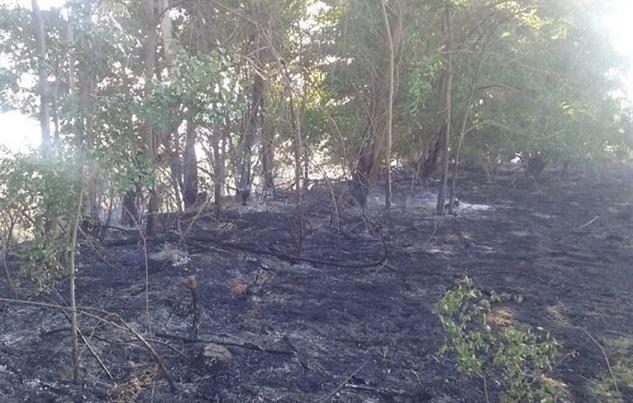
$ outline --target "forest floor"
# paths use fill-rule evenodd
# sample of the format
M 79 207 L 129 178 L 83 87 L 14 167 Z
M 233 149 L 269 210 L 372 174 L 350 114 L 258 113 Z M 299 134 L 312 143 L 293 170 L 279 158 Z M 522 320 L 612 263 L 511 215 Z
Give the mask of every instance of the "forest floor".
M 119 328 L 81 313 L 81 330 L 114 379 L 110 381 L 88 350 L 81 350 L 82 381 L 77 387 L 70 382 L 70 326 L 61 311 L 49 307 L 12 304 L 0 305 L 0 402 L 65 402 L 138 401 L 179 402 L 483 402 L 480 380 L 467 378 L 456 371 L 453 360 L 436 355 L 444 334 L 432 307 L 458 279 L 469 275 L 483 291 L 505 291 L 522 295 L 523 302 L 506 306 L 499 320 L 545 327 L 562 345 L 563 357 L 552 374 L 569 393 L 569 401 L 584 402 L 618 398 L 610 383 L 615 377 L 623 403 L 633 401 L 633 168 L 619 166 L 591 175 L 573 175 L 561 182 L 553 173 L 538 186 L 522 177 L 513 185 L 510 177 L 502 178 L 494 191 L 479 175 L 468 175 L 459 194 L 461 201 L 491 208 L 460 208 L 457 215 L 436 219 L 423 206 L 412 203 L 404 213 L 399 206 L 392 211 L 390 228 L 376 229 L 381 213 L 377 207 L 369 208 L 367 224 L 354 207 L 340 212 L 340 227 L 330 224 L 330 193 L 327 186 L 316 186 L 306 193 L 306 224 L 301 259 L 297 259 L 292 207 L 282 201 L 260 202 L 251 207 L 229 206 L 219 222 L 209 213 L 198 216 L 189 230 L 184 220 L 180 227 L 188 236 L 184 245 L 166 231 L 160 238 L 148 240 L 149 255 L 147 267 L 141 239 L 112 238 L 100 247 L 83 243 L 78 274 L 78 304 L 118 314 L 106 317 Z M 172 388 L 147 350 L 120 320 L 142 333 L 160 355 L 176 389 Z M 32 297 L 25 281 L 16 298 L 60 304 L 68 290 Z M 147 336 L 146 302 L 150 308 L 152 339 Z M 1 281 L 0 298 L 15 298 Z M 17 277 L 18 256 L 12 256 L 9 267 Z M 614 377 L 610 376 L 602 348 L 607 354 Z M 404 179 L 396 191 L 405 192 Z M 146 269 L 149 294 L 145 294 Z M 100 317 L 104 313 L 86 309 Z

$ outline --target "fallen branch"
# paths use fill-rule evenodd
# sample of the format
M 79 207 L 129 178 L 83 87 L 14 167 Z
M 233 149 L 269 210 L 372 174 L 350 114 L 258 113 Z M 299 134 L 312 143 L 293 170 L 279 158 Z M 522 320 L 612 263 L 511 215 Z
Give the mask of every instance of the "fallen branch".
M 317 402 L 319 403 L 331 400 L 340 390 L 346 386 L 348 382 L 362 370 L 369 362 L 370 361 L 366 361 L 349 375 L 345 378 L 343 382 L 338 385 L 333 391 L 323 398 L 322 399 L 318 399 Z
M 103 361 L 81 331 L 79 327 L 77 327 L 76 330 L 80 340 L 85 344 L 88 350 L 93 357 L 111 381 L 115 381 L 111 373 Z M 67 328 L 61 328 L 52 330 L 47 332 L 41 333 L 40 337 L 43 337 L 65 331 L 68 331 L 72 333 L 72 319 L 71 318 L 66 311 L 61 311 L 64 316 L 68 321 L 71 325 L 71 327 Z M 61 306 L 66 306 L 63 298 L 57 289 L 55 291 L 64 305 Z M 94 329 L 90 337 L 90 338 L 91 340 L 94 335 Z
M 90 353 L 111 381 L 115 381 L 111 373 L 103 361 L 86 338 L 81 330 L 77 326 L 77 333 L 82 342 L 86 345 L 86 347 Z M 62 311 L 62 313 L 71 324 L 72 324 L 71 318 L 66 311 Z M 72 327 L 67 329 L 72 332 Z
M 250 350 L 282 355 L 294 356 L 295 352 L 293 351 L 281 350 L 266 348 L 251 342 L 232 340 L 228 338 L 197 338 L 195 339 L 187 337 L 163 333 L 159 333 L 154 336 L 161 338 L 175 339 L 187 343 L 209 343 L 246 349 Z
M 584 229 L 588 227 L 597 221 L 600 217 L 601 216 L 595 216 L 595 217 L 584 224 L 577 228 L 576 227 L 576 231 L 579 231 Z
M 346 388 L 365 391 L 372 392 L 376 394 L 381 396 L 390 395 L 397 395 L 402 396 L 407 395 L 407 392 L 400 390 L 395 390 L 383 388 L 372 387 L 370 386 L 347 383 L 346 382 L 345 387 Z
M 164 374 L 169 384 L 173 391 L 177 390 L 174 382 L 171 376 L 167 370 L 160 356 L 156 351 L 140 333 L 134 329 L 118 315 L 116 314 L 89 307 L 76 307 L 77 313 L 107 324 L 117 329 L 125 331 L 132 334 L 147 350 L 153 357 Z M 70 308 L 56 304 L 33 301 L 13 299 L 0 298 L 0 303 L 11 304 L 17 304 L 35 306 L 60 310 L 65 312 L 70 311 Z M 115 322 L 105 317 L 112 317 L 121 323 Z M 90 311 L 96 312 L 105 315 L 101 316 L 89 312 Z
M 381 265 L 387 260 L 388 254 L 388 249 L 386 239 L 380 231 L 381 241 L 383 252 L 380 258 L 370 262 L 352 263 L 347 263 L 333 260 L 309 258 L 288 254 L 278 249 L 271 245 L 266 249 L 258 248 L 247 245 L 236 243 L 220 241 L 212 237 L 190 236 L 185 240 L 196 242 L 196 246 L 205 249 L 211 248 L 207 244 L 212 243 L 216 248 L 232 250 L 254 254 L 274 257 L 292 263 L 297 263 L 302 262 L 317 265 L 329 266 L 352 269 L 367 268 Z M 179 237 L 168 234 L 160 237 L 148 238 L 148 241 L 160 243 L 181 241 Z M 136 238 L 127 238 L 129 239 L 111 241 L 106 244 L 109 246 L 122 246 L 136 243 L 140 240 Z
M 614 389 L 618 396 L 622 401 L 622 396 L 620 392 L 616 378 L 613 372 L 611 364 L 606 352 L 604 348 L 587 330 L 583 328 L 578 328 L 584 332 L 587 336 L 601 351 L 610 374 L 611 379 L 613 383 Z

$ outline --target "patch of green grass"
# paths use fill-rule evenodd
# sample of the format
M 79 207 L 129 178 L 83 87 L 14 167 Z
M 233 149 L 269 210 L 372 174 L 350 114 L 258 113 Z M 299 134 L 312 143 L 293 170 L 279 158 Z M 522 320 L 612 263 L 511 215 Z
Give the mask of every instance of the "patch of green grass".
M 619 358 L 609 371 L 602 375 L 599 379 L 591 380 L 588 387 L 590 393 L 596 402 L 615 403 L 625 403 L 621 393 L 624 388 L 633 389 L 633 360 L 630 359 L 633 348 L 633 337 L 627 336 L 618 336 L 620 337 L 605 338 L 602 340 L 606 350 L 611 355 Z
M 619 362 L 616 366 L 612 367 L 613 376 L 608 372 L 600 378 L 596 380 L 592 380 L 589 385 L 589 392 L 594 397 L 596 402 L 613 403 L 626 403 L 620 392 L 624 387 L 633 389 L 633 366 L 631 363 Z M 617 390 L 615 385 L 615 384 L 617 384 Z

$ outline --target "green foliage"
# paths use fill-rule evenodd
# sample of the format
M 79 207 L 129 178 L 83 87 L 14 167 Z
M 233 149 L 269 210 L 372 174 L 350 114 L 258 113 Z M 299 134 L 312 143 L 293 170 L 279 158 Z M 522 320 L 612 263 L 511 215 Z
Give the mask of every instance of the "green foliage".
M 151 94 L 146 100 L 144 106 L 138 111 L 141 117 L 150 121 L 168 132 L 175 132 L 184 120 L 189 120 L 196 126 L 200 125 L 208 127 L 218 126 L 222 122 L 223 114 L 227 109 L 231 109 L 233 113 L 238 113 L 243 106 L 233 99 L 230 93 L 232 76 L 228 75 L 225 62 L 219 54 L 191 56 L 182 51 L 178 55 L 177 67 L 172 70 L 169 80 L 153 83 Z
M 633 363 L 622 361 L 624 362 L 618 362 L 612 369 L 612 373 L 606 373 L 598 379 L 592 380 L 589 384 L 589 392 L 595 400 L 594 401 L 602 403 L 622 403 L 626 402 L 623 398 L 619 389 L 622 388 L 633 389 Z M 614 385 L 614 382 L 619 385 L 617 391 Z
M 611 368 L 605 370 L 601 377 L 591 380 L 588 385 L 589 392 L 592 397 L 592 402 L 609 403 L 625 403 L 623 395 L 627 391 L 633 390 L 633 360 L 631 353 L 633 346 L 633 337 L 629 336 L 620 336 L 605 338 L 600 340 L 604 345 L 606 350 L 611 358 Z
M 472 280 L 466 277 L 444 295 L 435 308 L 446 334 L 445 343 L 440 349 L 440 354 L 452 353 L 457 363 L 457 369 L 469 376 L 476 376 L 483 379 L 485 389 L 487 380 L 494 380 L 501 384 L 503 389 L 502 395 L 503 401 L 514 402 L 538 402 L 555 401 L 558 392 L 546 379 L 547 373 L 552 369 L 559 354 L 559 344 L 540 328 L 534 330 L 527 326 L 503 327 L 490 323 L 489 317 L 495 304 L 521 301 L 521 297 L 504 293 L 500 294 L 493 292 L 487 298 L 474 286 Z
M 81 185 L 80 169 L 75 159 L 43 159 L 38 154 L 24 155 L 5 155 L 0 158 L 0 202 L 5 214 L 16 217 L 22 231 L 32 239 L 24 255 L 23 264 L 23 273 L 32 280 L 37 291 L 44 290 L 66 275 L 64 260 L 68 251 L 70 231 L 68 224 L 74 217 Z
M 409 113 L 413 115 L 421 111 L 422 108 L 428 107 L 428 102 L 432 100 L 434 93 L 433 82 L 441 70 L 443 65 L 442 60 L 438 57 L 429 57 L 418 62 L 416 66 L 412 66 L 408 79 L 407 87 L 407 97 Z

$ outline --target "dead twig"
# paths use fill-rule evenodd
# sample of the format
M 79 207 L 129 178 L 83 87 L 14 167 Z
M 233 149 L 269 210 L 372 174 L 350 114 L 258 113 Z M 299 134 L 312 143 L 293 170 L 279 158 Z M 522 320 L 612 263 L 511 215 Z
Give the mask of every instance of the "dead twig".
M 287 355 L 291 356 L 296 355 L 294 351 L 281 350 L 266 348 L 251 342 L 232 340 L 228 338 L 198 338 L 195 339 L 187 337 L 162 333 L 157 333 L 156 337 L 180 340 L 185 343 L 209 343 L 221 345 L 241 348 L 256 351 L 264 352 L 272 354 Z
M 381 265 L 387 260 L 388 254 L 388 248 L 386 239 L 381 231 L 376 231 L 380 234 L 383 252 L 380 258 L 370 262 L 352 263 L 346 263 L 334 260 L 316 259 L 297 256 L 288 254 L 278 249 L 271 245 L 268 250 L 231 242 L 220 241 L 212 237 L 192 236 L 188 237 L 189 243 L 195 242 L 197 247 L 205 250 L 210 248 L 209 243 L 212 243 L 215 247 L 224 249 L 235 250 L 254 254 L 271 256 L 293 263 L 302 262 L 312 264 L 352 269 L 367 268 Z M 178 241 L 176 237 L 167 235 L 160 237 L 148 238 L 147 241 L 160 242 Z M 119 246 L 134 243 L 138 240 L 133 238 L 132 239 L 118 240 L 108 243 L 108 246 Z
M 617 380 L 614 374 L 610 361 L 604 348 L 587 330 L 583 328 L 578 328 L 584 332 L 587 336 L 600 350 L 604 358 L 611 377 L 613 383 L 614 389 L 619 398 L 623 401 L 621 393 L 618 386 Z
M 597 221 L 600 217 L 601 216 L 595 216 L 595 217 L 584 224 L 576 228 L 576 231 L 580 231 L 588 227 Z
M 155 360 L 164 374 L 169 384 L 173 391 L 177 390 L 176 386 L 172 378 L 164 364 L 160 356 L 148 341 L 137 331 L 133 328 L 118 315 L 116 314 L 89 307 L 76 307 L 77 313 L 98 321 L 109 325 L 117 329 L 125 331 L 133 335 L 146 349 Z M 70 308 L 65 306 L 56 304 L 25 300 L 0 298 L 0 303 L 11 304 L 17 304 L 35 306 L 60 310 L 65 312 L 70 311 Z M 114 318 L 118 323 L 108 317 Z M 95 313 L 103 315 L 101 316 Z
M 96 351 L 92 346 L 79 328 L 77 328 L 77 334 L 88 350 L 93 357 L 111 381 L 115 381 L 111 373 L 101 358 Z M 71 318 L 66 311 L 62 311 L 62 313 L 71 324 L 72 324 Z M 72 332 L 72 328 L 61 329 L 64 330 L 68 330 Z
M 316 401 L 318 403 L 325 402 L 331 400 L 340 390 L 346 386 L 348 382 L 362 370 L 369 362 L 370 361 L 366 361 L 360 366 L 345 378 L 344 381 L 339 384 L 333 391 L 323 398 Z

